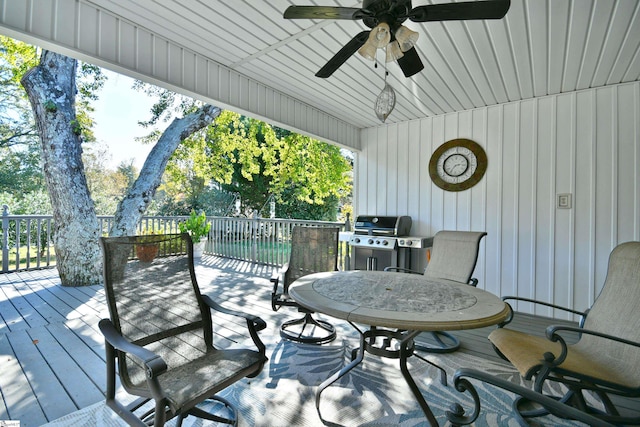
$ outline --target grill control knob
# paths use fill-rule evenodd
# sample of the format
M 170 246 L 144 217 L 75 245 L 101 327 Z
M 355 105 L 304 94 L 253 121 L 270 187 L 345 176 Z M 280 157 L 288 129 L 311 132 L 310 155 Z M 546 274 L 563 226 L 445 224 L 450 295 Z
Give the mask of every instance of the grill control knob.
M 360 243 L 360 239 L 358 238 L 354 238 L 354 242 L 356 243 Z
M 372 239 L 368 239 L 368 243 L 367 241 L 368 244 L 373 244 L 374 242 L 374 240 Z
M 385 247 L 387 245 L 390 243 L 386 240 L 383 240 L 382 243 Z
M 413 242 L 411 240 L 407 240 L 406 243 L 407 246 L 411 246 Z
M 399 245 L 404 245 L 405 241 L 401 239 L 400 241 L 399 239 Z

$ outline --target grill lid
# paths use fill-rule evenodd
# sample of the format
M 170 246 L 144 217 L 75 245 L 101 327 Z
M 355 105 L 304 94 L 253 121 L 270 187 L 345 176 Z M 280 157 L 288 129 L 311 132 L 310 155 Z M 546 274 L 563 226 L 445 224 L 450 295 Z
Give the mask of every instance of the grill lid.
M 363 215 L 357 217 L 354 226 L 354 234 L 363 234 L 377 236 L 404 236 L 409 235 L 412 221 L 410 216 L 371 216 Z

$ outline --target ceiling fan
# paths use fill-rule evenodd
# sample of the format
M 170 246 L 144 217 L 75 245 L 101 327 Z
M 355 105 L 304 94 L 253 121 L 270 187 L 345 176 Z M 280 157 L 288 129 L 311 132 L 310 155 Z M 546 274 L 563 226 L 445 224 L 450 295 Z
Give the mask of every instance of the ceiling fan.
M 322 6 L 289 6 L 284 13 L 284 19 L 313 19 L 360 20 L 372 30 L 361 32 L 354 37 L 325 64 L 315 75 L 322 78 L 330 77 L 349 57 L 358 52 L 367 59 L 375 60 L 377 48 L 386 49 L 386 62 L 397 61 L 405 76 L 410 77 L 425 68 L 414 46 L 419 34 L 402 25 L 407 19 L 414 22 L 497 19 L 503 18 L 510 7 L 510 0 L 491 0 L 425 5 L 412 8 L 411 0 L 363 0 L 363 8 Z

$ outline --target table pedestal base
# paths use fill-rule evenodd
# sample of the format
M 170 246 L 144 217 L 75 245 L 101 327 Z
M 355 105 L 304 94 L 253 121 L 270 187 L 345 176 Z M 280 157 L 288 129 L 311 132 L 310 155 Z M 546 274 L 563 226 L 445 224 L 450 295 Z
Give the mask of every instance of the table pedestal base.
M 320 398 L 323 391 L 363 361 L 365 351 L 381 357 L 399 359 L 401 372 L 429 422 L 432 427 L 439 426 L 436 419 L 411 375 L 407 366 L 407 358 L 413 355 L 439 369 L 441 373 L 441 383 L 447 386 L 446 373 L 443 369 L 432 362 L 414 353 L 415 347 L 414 338 L 423 331 L 404 331 L 383 329 L 372 327 L 366 331 L 361 331 L 354 323 L 348 322 L 358 331 L 360 338 L 359 347 L 352 352 L 352 361 L 319 385 L 316 394 L 316 408 L 320 419 L 324 422 L 320 410 Z M 377 338 L 383 338 L 382 346 L 376 344 Z M 399 342 L 399 348 L 391 345 L 395 342 Z

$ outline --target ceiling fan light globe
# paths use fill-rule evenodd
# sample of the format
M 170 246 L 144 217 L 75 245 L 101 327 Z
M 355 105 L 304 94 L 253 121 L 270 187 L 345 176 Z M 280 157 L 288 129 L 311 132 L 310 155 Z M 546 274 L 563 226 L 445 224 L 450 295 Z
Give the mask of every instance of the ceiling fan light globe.
M 414 31 L 403 25 L 402 25 L 395 31 L 395 37 L 399 44 L 401 51 L 405 52 L 409 50 L 414 47 L 419 37 L 419 33 Z
M 377 48 L 383 48 L 388 45 L 391 39 L 391 34 L 389 24 L 382 22 L 372 29 L 367 43 L 371 43 Z
M 366 59 L 370 60 L 371 61 L 375 61 L 376 57 L 377 48 L 372 44 L 367 41 L 358 51 L 359 54 Z
M 402 51 L 398 42 L 394 40 L 388 44 L 385 50 L 386 50 L 386 63 L 395 61 L 404 56 L 404 54 Z

